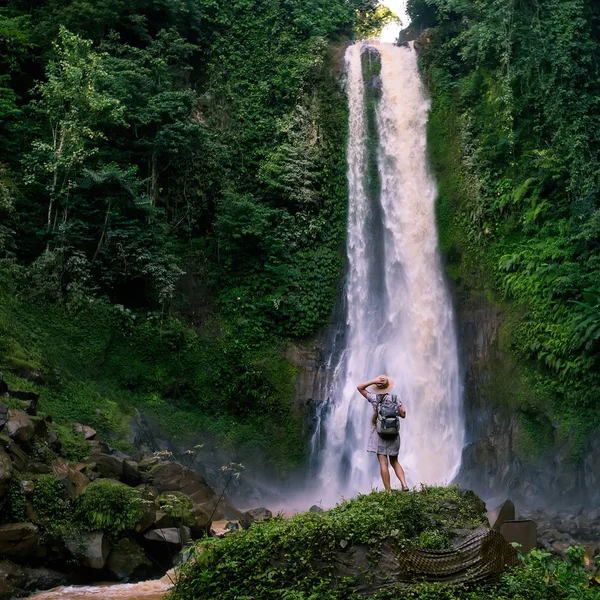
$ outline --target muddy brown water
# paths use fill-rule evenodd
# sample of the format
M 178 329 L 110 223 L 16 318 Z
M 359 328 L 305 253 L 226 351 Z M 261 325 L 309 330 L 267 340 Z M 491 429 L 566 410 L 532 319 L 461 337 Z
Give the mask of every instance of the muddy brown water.
M 134 584 L 100 584 L 92 586 L 65 586 L 34 594 L 30 599 L 41 600 L 162 600 L 170 588 L 172 583 L 167 575 L 159 580 L 146 581 Z

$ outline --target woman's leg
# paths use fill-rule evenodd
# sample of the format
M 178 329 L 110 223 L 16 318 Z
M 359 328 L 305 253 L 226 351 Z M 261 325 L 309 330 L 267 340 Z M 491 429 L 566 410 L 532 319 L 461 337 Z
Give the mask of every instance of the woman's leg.
M 390 463 L 401 483 L 403 488 L 407 487 L 404 471 L 398 460 L 398 456 L 390 456 Z M 389 480 L 389 472 L 388 474 L 388 482 Z
M 381 476 L 384 485 L 385 491 L 390 491 L 390 475 L 388 467 L 388 457 L 385 455 L 377 454 L 380 466 Z

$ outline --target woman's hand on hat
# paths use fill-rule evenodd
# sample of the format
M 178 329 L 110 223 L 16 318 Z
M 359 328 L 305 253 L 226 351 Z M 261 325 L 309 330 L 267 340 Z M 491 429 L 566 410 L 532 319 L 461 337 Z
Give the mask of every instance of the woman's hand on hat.
M 381 387 L 386 387 L 388 383 L 387 377 L 383 375 L 380 375 L 374 380 L 376 384 L 377 385 Z

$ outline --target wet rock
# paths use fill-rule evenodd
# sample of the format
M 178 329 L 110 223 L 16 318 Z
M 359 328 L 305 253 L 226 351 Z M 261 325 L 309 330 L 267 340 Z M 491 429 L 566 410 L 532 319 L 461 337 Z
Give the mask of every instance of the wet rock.
M 36 417 L 38 418 L 33 419 L 34 425 L 34 436 L 44 439 L 47 437 L 48 431 L 48 423 L 52 421 L 45 418 Z
M 79 535 L 77 538 L 73 538 L 66 541 L 66 545 L 71 554 L 81 562 L 85 566 L 95 569 L 102 569 L 105 565 L 110 549 L 110 545 L 108 540 L 103 532 L 93 532 Z
M 201 536 L 203 532 L 209 529 L 211 523 L 209 515 L 201 506 L 195 505 L 192 513 L 195 520 L 195 525 L 192 529 L 192 536 L 196 538 Z
M 27 442 L 34 436 L 34 425 L 30 418 L 22 411 L 14 409 L 8 409 L 8 415 L 9 419 L 5 426 L 8 435 L 14 440 L 20 443 Z
M 51 467 L 44 463 L 34 462 L 29 464 L 29 472 L 33 474 L 48 474 L 52 472 Z
M 34 553 L 38 540 L 38 528 L 34 525 L 30 523 L 13 523 L 0 526 L 0 555 L 23 557 Z
M 74 423 L 73 427 L 75 431 L 82 434 L 85 440 L 92 440 L 96 438 L 97 432 L 93 428 L 79 423 Z
M 62 443 L 59 439 L 56 433 L 52 431 L 48 431 L 46 438 L 46 441 L 50 449 L 58 454 L 62 448 Z
M 208 503 L 218 498 L 212 488 L 202 481 L 191 481 L 187 479 L 181 482 L 183 484 L 179 491 L 187 496 L 194 502 L 198 504 Z
M 99 454 L 95 454 L 88 460 L 89 464 L 94 464 L 93 468 L 104 477 L 117 479 L 121 477 L 123 473 L 123 460 L 108 454 L 101 453 Z
M 96 438 L 97 439 L 88 440 L 88 444 L 90 448 L 90 453 L 93 457 L 95 455 L 106 454 L 110 454 L 110 449 L 105 443 L 100 440 Z
M 2 560 L 0 563 L 0 600 L 8 600 L 19 595 L 23 595 L 27 592 L 50 589 L 66 583 L 66 579 L 65 575 L 51 569 L 43 568 L 31 568 L 18 565 L 8 560 Z M 9 595 L 5 590 L 12 588 L 12 595 Z
M 124 460 L 122 464 L 123 466 L 123 473 L 120 479 L 126 484 L 134 487 L 138 485 L 142 482 L 142 475 L 140 471 L 136 462 L 131 460 Z
M 151 542 L 158 542 L 181 546 L 191 540 L 191 533 L 189 528 L 185 526 L 177 528 L 173 527 L 169 528 L 151 530 L 144 535 L 145 539 Z
M 119 579 L 131 578 L 150 568 L 152 564 L 146 556 L 142 547 L 132 540 L 128 538 L 122 538 L 117 544 L 108 557 L 106 564 L 107 568 Z
M 310 507 L 309 512 L 314 513 L 320 513 L 325 511 L 321 508 L 321 507 L 317 505 L 314 505 Z
M 156 529 L 165 529 L 174 527 L 179 525 L 179 519 L 160 511 L 156 511 L 155 520 L 152 526 Z
M 13 466 L 17 471 L 22 472 L 26 472 L 28 467 L 29 461 L 27 454 L 23 451 L 17 443 L 9 439 L 5 444 L 5 449 L 8 454 L 12 460 Z
M 264 507 L 259 508 L 251 509 L 244 513 L 241 520 L 243 527 L 247 527 L 254 522 L 259 521 L 269 520 L 273 518 L 272 512 Z
M 13 467 L 12 462 L 8 454 L 0 447 L 0 498 L 6 493 L 10 479 L 12 478 L 13 471 Z
M 167 491 L 177 491 L 181 490 L 185 475 L 183 466 L 177 463 L 168 463 L 157 467 L 156 467 L 152 474 L 152 483 L 159 493 Z

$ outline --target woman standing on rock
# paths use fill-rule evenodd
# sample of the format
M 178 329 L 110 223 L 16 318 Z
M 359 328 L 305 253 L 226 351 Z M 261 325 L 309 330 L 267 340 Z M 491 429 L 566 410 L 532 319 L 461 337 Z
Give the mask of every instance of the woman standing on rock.
M 399 425 L 399 418 L 406 418 L 406 411 L 398 396 L 389 394 L 394 385 L 394 380 L 384 374 L 374 379 L 358 385 L 357 389 L 373 406 L 375 413 L 372 420 L 372 428 L 367 447 L 367 451 L 376 453 L 378 458 L 382 480 L 386 491 L 390 492 L 390 475 L 388 465 L 388 460 L 401 483 L 403 491 L 408 491 L 404 471 L 398 460 L 398 456 L 400 444 Z M 367 391 L 368 386 L 374 387 Z

